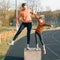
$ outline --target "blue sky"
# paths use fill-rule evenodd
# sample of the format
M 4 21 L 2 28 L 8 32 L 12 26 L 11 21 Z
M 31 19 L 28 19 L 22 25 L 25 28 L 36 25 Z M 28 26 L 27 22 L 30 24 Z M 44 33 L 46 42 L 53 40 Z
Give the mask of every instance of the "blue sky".
M 49 7 L 49 9 L 51 9 L 51 10 L 60 10 L 60 0 L 36 0 L 39 1 L 41 3 L 41 6 L 39 8 L 41 7 L 41 10 L 46 10 L 46 8 L 48 8 Z M 27 0 L 17 0 L 18 1 L 18 6 L 20 3 L 26 2 Z M 11 7 L 13 7 L 13 5 L 12 4 L 16 4 L 14 3 L 15 2 L 15 0 L 10 0 L 10 3 L 11 3 Z M 8 0 L 6 0 L 7 2 Z M 29 1 L 29 0 L 28 0 Z M 35 1 L 35 0 L 34 0 Z

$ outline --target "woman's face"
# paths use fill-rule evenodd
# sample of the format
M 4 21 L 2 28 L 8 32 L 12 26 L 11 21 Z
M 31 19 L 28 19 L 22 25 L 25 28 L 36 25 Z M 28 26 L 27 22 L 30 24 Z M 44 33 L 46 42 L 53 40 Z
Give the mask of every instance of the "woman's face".
M 27 9 L 27 8 L 26 4 L 23 8 L 23 9 Z

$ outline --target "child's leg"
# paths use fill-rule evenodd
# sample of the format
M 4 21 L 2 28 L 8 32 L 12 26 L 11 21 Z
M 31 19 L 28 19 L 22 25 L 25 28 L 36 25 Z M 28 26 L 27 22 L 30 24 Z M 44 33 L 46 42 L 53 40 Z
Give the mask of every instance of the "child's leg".
M 46 54 L 46 49 L 44 44 L 43 47 L 44 54 Z
M 38 42 L 37 41 L 37 33 L 35 31 L 35 36 L 36 44 L 36 46 Z
M 44 54 L 46 54 L 46 50 L 45 45 L 42 39 L 41 34 L 37 33 L 39 37 L 41 43 L 43 47 Z
M 39 39 L 43 47 L 44 43 L 45 42 L 43 42 L 41 34 L 38 33 Z
M 38 37 L 37 32 L 35 32 L 35 36 L 36 44 L 36 50 L 38 50 L 39 46 L 38 47 L 38 42 L 37 35 Z

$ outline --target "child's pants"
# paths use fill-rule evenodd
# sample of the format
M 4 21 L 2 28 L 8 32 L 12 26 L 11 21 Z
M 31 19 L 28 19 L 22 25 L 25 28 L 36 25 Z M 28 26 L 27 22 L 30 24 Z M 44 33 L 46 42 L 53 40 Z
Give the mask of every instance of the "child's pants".
M 36 44 L 38 44 L 38 40 L 37 37 L 39 37 L 39 39 L 42 45 L 44 45 L 44 43 L 42 39 L 41 34 L 40 34 L 37 32 L 35 32 L 35 36 Z
M 19 28 L 19 29 L 15 35 L 13 39 L 14 42 L 15 40 L 24 28 L 27 27 L 27 44 L 29 44 L 30 40 L 30 34 L 32 26 L 32 23 L 22 23 L 20 27 Z

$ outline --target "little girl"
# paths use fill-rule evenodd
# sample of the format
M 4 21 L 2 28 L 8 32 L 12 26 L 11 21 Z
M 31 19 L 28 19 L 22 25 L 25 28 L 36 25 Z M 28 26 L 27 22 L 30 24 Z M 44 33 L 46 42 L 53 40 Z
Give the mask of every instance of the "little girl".
M 45 45 L 42 39 L 41 35 L 43 31 L 45 25 L 46 26 L 52 27 L 54 26 L 46 23 L 45 24 L 43 17 L 39 17 L 39 20 L 38 25 L 36 29 L 35 34 L 36 46 L 36 50 L 38 50 L 38 41 L 37 36 L 38 36 L 41 43 L 43 47 L 44 54 L 46 54 L 46 50 Z

